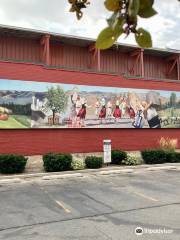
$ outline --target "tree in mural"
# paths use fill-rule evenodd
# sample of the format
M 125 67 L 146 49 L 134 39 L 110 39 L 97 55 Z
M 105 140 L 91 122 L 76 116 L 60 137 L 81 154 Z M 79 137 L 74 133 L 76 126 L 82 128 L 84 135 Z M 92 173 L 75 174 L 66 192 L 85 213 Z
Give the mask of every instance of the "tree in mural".
M 152 43 L 151 34 L 147 30 L 142 28 L 138 26 L 139 17 L 147 19 L 157 14 L 157 12 L 154 8 L 154 0 L 105 0 L 104 3 L 106 9 L 112 13 L 111 17 L 107 21 L 108 26 L 102 30 L 97 39 L 96 44 L 96 48 L 102 49 L 106 49 L 112 46 L 123 33 L 127 36 L 130 34 L 134 34 L 136 42 L 140 47 L 144 48 L 148 48 L 152 47 Z M 70 11 L 75 12 L 78 19 L 82 18 L 83 14 L 82 10 L 90 4 L 90 0 L 67 0 L 71 5 Z
M 55 114 L 58 113 L 63 113 L 65 110 L 67 106 L 68 101 L 68 97 L 63 89 L 59 86 L 55 87 L 57 88 L 53 87 L 49 88 L 47 94 L 47 99 L 48 99 L 47 103 L 47 107 L 51 109 L 53 113 L 53 126 L 55 122 Z
M 177 97 L 175 93 L 172 93 L 170 97 L 170 105 L 171 107 L 175 107 L 176 103 Z

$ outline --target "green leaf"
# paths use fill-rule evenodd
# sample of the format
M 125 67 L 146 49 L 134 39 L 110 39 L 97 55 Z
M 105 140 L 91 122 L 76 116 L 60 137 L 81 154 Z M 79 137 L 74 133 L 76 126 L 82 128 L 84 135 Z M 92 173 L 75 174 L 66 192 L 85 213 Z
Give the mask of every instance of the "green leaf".
M 107 10 L 112 11 L 116 11 L 120 9 L 122 4 L 122 1 L 120 0 L 106 0 L 104 3 L 105 6 Z
M 140 47 L 145 48 L 151 48 L 152 46 L 152 41 L 150 33 L 142 28 L 140 28 L 137 30 L 137 34 L 136 32 L 135 37 L 136 41 Z
M 140 2 L 140 6 L 139 10 L 138 15 L 143 18 L 148 18 L 153 16 L 157 14 L 156 9 L 155 11 L 153 7 L 154 1 L 155 0 L 139 0 Z
M 145 9 L 153 6 L 154 2 L 154 0 L 139 0 L 140 4 L 140 10 L 143 9 Z
M 157 12 L 154 8 L 151 7 L 141 10 L 140 9 L 138 15 L 143 18 L 149 18 L 157 14 Z
M 118 15 L 119 17 L 119 12 L 117 11 L 113 13 L 109 19 L 107 19 L 107 22 L 110 27 L 113 27 L 115 24 L 117 20 Z
M 106 49 L 111 47 L 113 45 L 117 38 L 115 37 L 113 29 L 109 27 L 108 27 L 103 30 L 101 32 L 98 37 L 96 41 L 96 48 L 102 49 Z
M 137 15 L 139 11 L 140 4 L 139 0 L 129 0 L 128 13 L 130 18 L 133 17 L 131 18 L 135 18 Z
M 117 40 L 119 36 L 124 32 L 123 27 L 123 26 L 125 22 L 125 20 L 121 18 L 119 18 L 113 28 L 113 30 L 114 34 Z
M 114 28 L 114 29 L 110 27 L 108 27 L 101 31 L 101 32 L 98 37 L 96 41 L 96 48 L 104 50 L 102 49 L 105 49 L 110 48 L 116 41 L 118 38 L 123 32 L 122 25 L 118 24 L 120 23 L 118 21 L 116 25 Z

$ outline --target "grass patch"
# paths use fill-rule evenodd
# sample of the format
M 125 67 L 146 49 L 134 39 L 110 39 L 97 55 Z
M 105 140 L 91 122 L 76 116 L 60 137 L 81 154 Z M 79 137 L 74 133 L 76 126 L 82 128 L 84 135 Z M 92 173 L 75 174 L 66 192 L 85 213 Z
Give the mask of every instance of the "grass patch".
M 0 128 L 3 129 L 19 128 L 26 128 L 28 127 L 17 120 L 12 116 L 11 115 L 7 121 L 1 121 L 0 119 Z M 30 127 L 30 122 L 29 125 Z
M 30 117 L 23 115 L 12 115 L 13 118 L 20 123 L 25 126 L 29 128 L 31 127 L 31 121 Z

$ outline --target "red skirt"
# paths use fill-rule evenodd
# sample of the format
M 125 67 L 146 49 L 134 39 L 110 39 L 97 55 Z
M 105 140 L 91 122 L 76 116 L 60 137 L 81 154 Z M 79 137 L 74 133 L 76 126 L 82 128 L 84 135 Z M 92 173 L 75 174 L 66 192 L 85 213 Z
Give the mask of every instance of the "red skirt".
M 121 111 L 119 107 L 116 107 L 115 112 L 114 110 L 113 116 L 116 118 L 121 118 Z
M 103 119 L 104 118 L 106 117 L 106 108 L 104 107 L 103 106 L 99 114 L 99 118 Z
M 135 113 L 133 109 L 129 109 L 129 111 L 128 112 L 131 119 L 135 118 Z
M 85 119 L 86 115 L 86 108 L 81 108 L 79 111 L 78 115 L 76 116 L 79 117 L 81 119 Z

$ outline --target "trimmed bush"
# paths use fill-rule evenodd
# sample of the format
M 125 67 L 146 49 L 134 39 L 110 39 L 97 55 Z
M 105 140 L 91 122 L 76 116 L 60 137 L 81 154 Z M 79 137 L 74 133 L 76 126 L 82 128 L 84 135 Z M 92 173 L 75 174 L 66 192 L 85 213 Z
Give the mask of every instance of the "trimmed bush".
M 75 170 L 81 170 L 85 168 L 85 164 L 84 164 L 83 160 L 79 159 L 73 159 L 71 165 L 72 169 Z
M 127 165 L 139 165 L 143 163 L 142 158 L 141 160 L 141 156 L 140 156 L 136 153 L 128 153 L 127 156 L 127 158 L 123 160 L 122 159 L 122 164 Z
M 45 171 L 50 172 L 55 172 L 71 170 L 72 156 L 69 154 L 57 153 L 48 153 L 43 156 L 43 159 Z
M 175 162 L 180 163 L 180 152 L 176 152 L 175 155 L 176 155 Z
M 165 151 L 166 155 L 166 162 L 171 163 L 175 163 L 176 161 L 176 152 L 172 151 Z
M 111 163 L 114 164 L 118 164 L 118 165 L 122 164 L 122 161 L 126 159 L 127 159 L 127 153 L 125 151 L 117 150 L 112 150 L 111 155 L 111 160 L 112 158 Z
M 166 152 L 167 160 L 167 162 L 174 163 L 179 163 L 180 161 L 180 152 Z
M 4 154 L 0 155 L 0 172 L 4 174 L 9 174 L 22 173 L 24 170 L 27 162 L 27 158 L 23 157 L 25 156 L 10 154 Z
M 143 159 L 146 164 L 161 164 L 167 162 L 167 155 L 166 151 L 162 150 L 145 150 L 141 152 L 142 156 Z
M 88 168 L 94 169 L 101 168 L 103 164 L 103 160 L 102 157 L 90 156 L 89 156 L 85 158 L 85 163 L 87 168 Z

